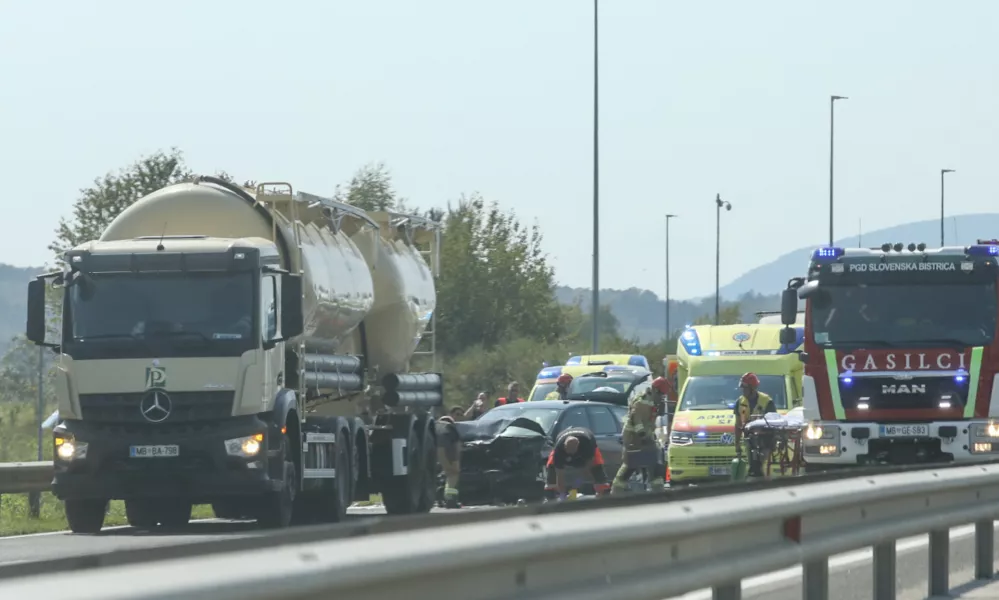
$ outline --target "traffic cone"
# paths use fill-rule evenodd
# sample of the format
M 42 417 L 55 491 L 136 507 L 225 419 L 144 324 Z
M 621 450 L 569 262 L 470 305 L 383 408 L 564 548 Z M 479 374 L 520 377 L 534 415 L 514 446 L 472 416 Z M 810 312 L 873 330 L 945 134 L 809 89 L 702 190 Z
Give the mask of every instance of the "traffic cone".
M 667 465 L 666 469 L 665 482 L 666 483 L 670 483 L 671 479 L 671 474 L 670 469 Z

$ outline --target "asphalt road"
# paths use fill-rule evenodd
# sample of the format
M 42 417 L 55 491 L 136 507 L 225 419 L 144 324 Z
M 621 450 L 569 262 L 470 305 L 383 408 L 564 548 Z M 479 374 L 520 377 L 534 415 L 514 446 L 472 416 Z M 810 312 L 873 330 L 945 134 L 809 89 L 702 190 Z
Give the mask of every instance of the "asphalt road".
M 872 597 L 873 584 L 871 563 L 873 553 L 869 549 L 836 556 L 830 560 L 830 600 L 853 600 Z M 897 543 L 896 586 L 897 600 L 925 600 L 928 596 L 928 535 L 901 540 Z M 952 596 L 981 587 L 982 583 L 974 581 L 974 526 L 964 526 L 951 530 L 950 559 L 950 583 Z M 744 580 L 743 587 L 743 599 L 792 600 L 801 600 L 802 571 L 801 566 Z M 711 600 L 710 590 L 702 590 L 681 596 L 675 600 Z
M 127 526 L 106 528 L 98 535 L 74 535 L 68 532 L 60 532 L 12 536 L 0 538 L 0 565 L 105 553 L 122 550 L 129 550 L 261 535 L 268 533 L 257 528 L 254 523 L 219 520 L 205 520 L 190 523 L 184 530 L 169 533 L 142 531 Z M 348 520 L 386 513 L 382 505 L 353 507 L 348 510 Z M 492 508 L 488 506 L 472 506 L 459 510 L 482 510 Z M 431 512 L 443 512 L 448 509 L 434 508 Z

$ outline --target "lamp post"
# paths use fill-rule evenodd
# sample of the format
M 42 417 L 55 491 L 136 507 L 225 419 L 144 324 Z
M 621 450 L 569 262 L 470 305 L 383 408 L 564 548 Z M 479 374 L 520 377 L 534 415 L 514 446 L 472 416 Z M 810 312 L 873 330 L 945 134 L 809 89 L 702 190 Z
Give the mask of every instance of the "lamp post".
M 592 317 L 592 353 L 597 354 L 599 350 L 599 312 L 600 308 L 599 299 L 599 158 L 598 65 L 598 0 L 594 0 L 593 6 L 594 14 L 594 54 L 593 61 L 594 77 L 593 100 L 593 242 L 592 289 L 591 307 Z
M 722 206 L 729 212 L 732 208 L 731 203 L 721 200 L 719 193 L 716 196 L 716 289 L 715 312 L 715 325 L 720 325 L 720 217 Z
M 829 175 L 829 246 L 832 247 L 834 243 L 834 109 L 835 101 L 849 99 L 849 97 L 833 95 L 830 98 L 830 142 Z
M 945 174 L 956 172 L 952 169 L 941 169 L 940 176 L 940 183 L 941 197 L 940 208 L 941 212 L 940 221 L 940 246 L 943 247 L 945 243 Z
M 665 316 L 665 338 L 668 342 L 671 333 L 670 324 L 670 295 L 669 272 L 669 219 L 678 217 L 678 215 L 668 213 L 665 217 L 666 228 L 665 229 Z

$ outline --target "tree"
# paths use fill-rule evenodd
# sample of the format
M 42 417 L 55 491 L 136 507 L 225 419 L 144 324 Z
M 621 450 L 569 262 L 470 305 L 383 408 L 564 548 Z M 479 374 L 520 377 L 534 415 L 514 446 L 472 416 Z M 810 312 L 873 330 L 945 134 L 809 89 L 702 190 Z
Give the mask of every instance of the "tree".
M 191 174 L 185 166 L 180 150 L 172 149 L 168 154 L 160 151 L 138 160 L 131 165 L 114 173 L 110 172 L 95 180 L 92 187 L 80 190 L 81 196 L 74 202 L 71 219 L 60 218 L 55 240 L 48 247 L 56 256 L 57 263 L 62 264 L 61 256 L 67 250 L 84 242 L 98 239 L 104 230 L 123 210 L 142 197 L 168 185 L 191 179 Z
M 438 290 L 438 331 L 445 353 L 454 354 L 470 346 L 481 345 L 488 349 L 504 341 L 525 337 L 545 342 L 555 342 L 564 332 L 565 316 L 554 296 L 554 274 L 540 246 L 542 238 L 538 225 L 528 228 L 521 225 L 512 214 L 502 212 L 496 203 L 487 204 L 481 196 L 461 197 L 456 207 L 449 206 L 445 218 L 441 256 L 441 274 Z
M 345 191 L 340 184 L 335 188 L 334 199 L 344 203 L 352 205 L 367 211 L 385 211 L 394 209 L 403 201 L 397 197 L 393 187 L 391 174 L 383 162 L 367 164 L 356 172 L 347 186 Z
M 721 307 L 719 313 L 719 325 L 726 325 L 737 324 L 743 322 L 740 305 L 736 303 Z M 695 321 L 695 325 L 715 324 L 714 314 L 704 314 Z

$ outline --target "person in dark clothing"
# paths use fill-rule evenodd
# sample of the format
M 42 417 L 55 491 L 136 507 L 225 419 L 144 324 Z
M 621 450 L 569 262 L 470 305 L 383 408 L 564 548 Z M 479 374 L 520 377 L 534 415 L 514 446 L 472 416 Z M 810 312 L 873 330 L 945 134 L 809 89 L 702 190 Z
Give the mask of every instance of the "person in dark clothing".
M 567 490 L 564 474 L 565 468 L 588 468 L 593 479 L 595 489 L 598 495 L 609 493 L 610 487 L 604 467 L 604 461 L 594 434 L 586 428 L 569 428 L 559 435 L 549 456 L 546 467 L 547 482 L 546 490 L 557 490 L 559 500 L 566 500 Z

